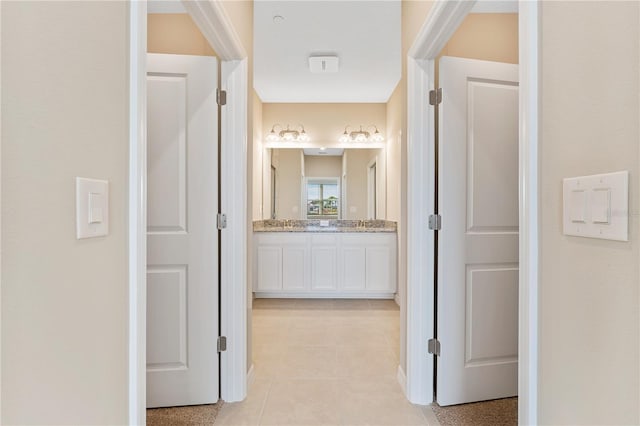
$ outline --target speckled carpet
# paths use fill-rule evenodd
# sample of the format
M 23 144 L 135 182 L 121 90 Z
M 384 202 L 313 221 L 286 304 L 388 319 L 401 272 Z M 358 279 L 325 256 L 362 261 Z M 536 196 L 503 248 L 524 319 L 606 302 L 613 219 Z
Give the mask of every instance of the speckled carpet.
M 223 402 L 220 401 L 215 404 L 178 407 L 147 409 L 147 426 L 200 426 L 213 425 Z
M 517 425 L 517 397 L 503 399 L 443 407 L 434 404 L 432 407 L 437 419 L 442 426 L 498 426 Z

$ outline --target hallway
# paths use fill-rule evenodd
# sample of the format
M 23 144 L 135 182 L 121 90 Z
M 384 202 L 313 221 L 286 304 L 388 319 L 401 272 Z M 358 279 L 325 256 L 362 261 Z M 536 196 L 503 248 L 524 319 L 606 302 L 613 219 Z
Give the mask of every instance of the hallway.
M 396 377 L 400 353 L 399 331 L 400 324 L 399 309 L 393 300 L 272 299 L 255 299 L 253 306 L 253 353 L 255 381 L 250 385 L 247 399 L 241 403 L 223 404 L 215 425 L 347 425 L 438 425 L 431 409 L 410 404 L 404 396 Z

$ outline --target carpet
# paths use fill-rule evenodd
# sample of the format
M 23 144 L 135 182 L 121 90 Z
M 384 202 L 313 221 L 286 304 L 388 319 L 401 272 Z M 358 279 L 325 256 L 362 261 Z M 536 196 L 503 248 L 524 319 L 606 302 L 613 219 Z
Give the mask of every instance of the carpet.
M 517 397 L 496 400 L 442 407 L 435 404 L 432 407 L 436 417 L 442 426 L 505 426 L 518 424 L 517 410 Z
M 147 409 L 147 426 L 200 426 L 213 425 L 223 402 L 219 401 L 215 404 L 161 408 Z

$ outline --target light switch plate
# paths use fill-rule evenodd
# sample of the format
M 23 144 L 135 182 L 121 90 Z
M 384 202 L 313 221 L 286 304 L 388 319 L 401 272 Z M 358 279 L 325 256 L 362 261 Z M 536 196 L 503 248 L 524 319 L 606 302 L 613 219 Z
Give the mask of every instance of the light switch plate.
M 109 225 L 109 183 L 105 180 L 101 180 L 76 177 L 76 238 L 79 239 L 104 236 L 108 235 Z
M 628 171 L 563 179 L 563 232 L 566 235 L 622 241 L 628 241 L 628 185 L 629 175 Z

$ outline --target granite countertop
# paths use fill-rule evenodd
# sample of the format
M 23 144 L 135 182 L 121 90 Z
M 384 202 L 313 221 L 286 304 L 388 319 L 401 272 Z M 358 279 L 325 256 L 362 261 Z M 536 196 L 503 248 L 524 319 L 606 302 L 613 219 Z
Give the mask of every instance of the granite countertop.
M 378 220 L 331 220 L 323 221 L 315 219 L 310 220 L 306 220 L 284 219 L 286 220 L 262 220 L 253 222 L 253 232 L 304 232 L 327 233 L 354 233 L 358 232 L 371 233 L 395 233 L 397 230 L 397 223 L 392 221 Z M 328 226 L 321 226 L 321 222 L 326 223 Z

